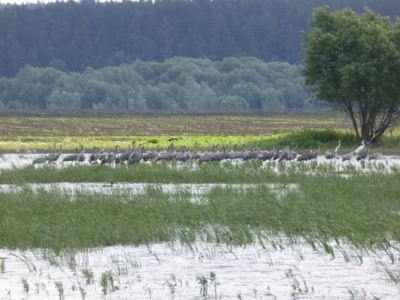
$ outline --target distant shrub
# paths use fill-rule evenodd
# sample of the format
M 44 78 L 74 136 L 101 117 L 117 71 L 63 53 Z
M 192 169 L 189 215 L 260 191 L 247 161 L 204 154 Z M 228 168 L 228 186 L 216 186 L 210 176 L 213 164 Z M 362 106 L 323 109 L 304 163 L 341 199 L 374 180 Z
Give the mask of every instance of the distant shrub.
M 158 143 L 158 139 L 150 139 L 146 141 L 148 142 L 147 143 L 153 144 L 157 144 Z
M 322 130 L 302 130 L 285 134 L 280 137 L 278 143 L 283 145 L 285 139 L 290 139 L 297 144 L 298 148 L 308 148 L 315 145 L 320 142 L 322 148 L 329 146 L 337 145 L 339 140 L 341 140 L 341 145 L 344 147 L 350 147 L 354 145 L 355 141 L 357 142 L 357 139 L 354 133 L 344 132 L 345 131 Z

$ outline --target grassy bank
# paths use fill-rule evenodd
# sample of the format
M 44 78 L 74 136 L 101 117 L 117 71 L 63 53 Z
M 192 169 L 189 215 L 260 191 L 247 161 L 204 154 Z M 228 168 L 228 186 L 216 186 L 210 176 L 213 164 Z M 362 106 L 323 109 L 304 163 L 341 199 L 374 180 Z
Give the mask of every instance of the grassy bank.
M 366 174 L 358 173 L 348 178 L 343 178 L 333 172 L 329 172 L 324 176 L 314 176 L 303 173 L 290 179 L 298 185 L 300 190 L 288 190 L 278 198 L 275 191 L 261 182 L 256 187 L 236 188 L 214 188 L 197 202 L 193 202 L 191 194 L 184 190 L 171 194 L 165 193 L 158 187 L 149 187 L 144 195 L 135 195 L 130 190 L 113 189 L 112 195 L 89 192 L 77 192 L 73 195 L 65 191 L 53 190 L 48 192 L 41 190 L 34 192 L 26 185 L 23 190 L 12 192 L 0 192 L 0 247 L 15 248 L 52 248 L 57 252 L 67 248 L 83 248 L 123 244 L 149 244 L 157 242 L 180 242 L 191 247 L 196 239 L 214 243 L 224 243 L 234 245 L 243 245 L 255 242 L 269 243 L 278 248 L 304 239 L 312 247 L 334 254 L 329 242 L 350 244 L 362 255 L 366 250 L 385 249 L 389 255 L 394 243 L 400 242 L 400 233 L 398 229 L 400 222 L 400 198 L 399 173 L 388 175 L 384 173 L 374 172 Z M 282 183 L 284 179 L 276 177 L 276 181 Z M 276 237 L 287 237 L 280 241 Z

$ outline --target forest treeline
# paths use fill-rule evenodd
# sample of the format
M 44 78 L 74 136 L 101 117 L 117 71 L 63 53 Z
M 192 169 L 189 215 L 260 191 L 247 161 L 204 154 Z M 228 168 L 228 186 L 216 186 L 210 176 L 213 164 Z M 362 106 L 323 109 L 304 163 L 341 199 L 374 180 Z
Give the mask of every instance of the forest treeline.
M 256 57 L 266 62 L 273 61 L 284 61 L 294 65 L 300 63 L 301 41 L 300 31 L 306 31 L 314 8 L 326 4 L 333 10 L 338 10 L 348 7 L 361 14 L 365 5 L 373 11 L 384 16 L 390 16 L 393 22 L 400 13 L 399 0 L 211 0 L 183 0 L 129 1 L 100 3 L 93 0 L 83 0 L 79 2 L 70 1 L 40 4 L 0 6 L 0 77 L 4 76 L 11 77 L 16 75 L 21 67 L 28 65 L 35 67 L 46 67 L 51 66 L 62 71 L 82 72 L 88 67 L 98 69 L 107 66 L 117 66 L 123 63 L 131 63 L 136 60 L 161 62 L 171 57 L 207 58 L 213 61 L 220 61 L 227 57 Z
M 299 74 L 302 65 L 293 65 L 283 62 L 264 62 L 256 58 L 227 58 L 219 62 L 214 62 L 208 59 L 199 59 L 174 57 L 163 62 L 144 62 L 138 59 L 131 64 L 123 64 L 117 67 L 106 67 L 98 70 L 88 67 L 83 73 L 73 72 L 63 72 L 50 67 L 46 68 L 38 68 L 26 66 L 19 71 L 15 78 L 0 78 L 0 107 L 11 109 L 78 109 L 82 108 L 107 109 L 128 109 L 145 110 L 149 109 L 222 110 L 236 110 L 257 109 L 267 111 L 278 111 L 284 109 L 302 109 L 311 106 L 308 102 L 309 94 L 304 90 L 303 79 Z

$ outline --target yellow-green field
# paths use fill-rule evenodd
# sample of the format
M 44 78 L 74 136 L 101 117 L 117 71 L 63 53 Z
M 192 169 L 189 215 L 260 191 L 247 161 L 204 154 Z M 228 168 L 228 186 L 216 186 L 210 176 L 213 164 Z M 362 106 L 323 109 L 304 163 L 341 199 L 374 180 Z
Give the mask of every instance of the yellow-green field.
M 70 150 L 81 145 L 89 149 L 95 146 L 106 148 L 111 148 L 118 144 L 124 149 L 128 147 L 128 143 L 132 142 L 141 143 L 148 149 L 153 149 L 158 145 L 165 148 L 172 141 L 177 148 L 184 145 L 191 147 L 196 140 L 202 148 L 208 148 L 214 143 L 234 145 L 246 143 L 248 147 L 260 140 L 267 146 L 274 140 L 283 140 L 285 134 L 312 130 L 317 131 L 328 130 L 348 136 L 347 146 L 358 143 L 354 136 L 354 132 L 350 120 L 345 114 L 337 112 L 308 112 L 272 113 L 143 113 L 113 112 L 87 111 L 71 113 L 51 112 L 4 112 L 0 114 L 0 150 L 4 151 L 52 149 L 52 143 L 63 144 L 64 150 Z M 395 149 L 398 142 L 398 131 L 384 137 L 385 146 Z M 308 147 L 307 142 L 298 146 Z M 329 139 L 324 141 L 329 147 Z

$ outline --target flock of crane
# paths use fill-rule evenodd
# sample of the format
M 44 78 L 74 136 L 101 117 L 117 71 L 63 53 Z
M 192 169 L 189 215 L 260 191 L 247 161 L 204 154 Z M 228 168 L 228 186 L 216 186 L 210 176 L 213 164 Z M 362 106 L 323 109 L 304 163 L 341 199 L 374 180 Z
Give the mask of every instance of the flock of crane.
M 196 142 L 194 146 L 194 151 L 191 152 L 187 147 L 182 146 L 179 152 L 175 152 L 172 144 L 168 147 L 166 151 L 160 151 L 158 144 L 157 150 L 144 153 L 144 148 L 140 143 L 139 152 L 133 143 L 132 150 L 129 144 L 129 150 L 120 155 L 118 147 L 116 145 L 114 151 L 103 151 L 102 154 L 98 147 L 93 147 L 93 153 L 89 156 L 88 160 L 90 164 L 108 164 L 126 162 L 130 164 L 153 160 L 160 161 L 166 161 L 174 159 L 178 161 L 185 162 L 189 160 L 197 160 L 201 163 L 215 161 L 230 160 L 236 159 L 244 161 L 249 160 L 256 160 L 271 161 L 276 160 L 279 162 L 302 161 L 307 162 L 317 159 L 320 153 L 319 141 L 317 144 L 318 150 L 313 152 L 312 146 L 310 152 L 303 154 L 299 154 L 296 143 L 292 143 L 292 148 L 290 150 L 291 140 L 286 140 L 284 149 L 277 150 L 274 141 L 272 151 L 261 151 L 260 142 L 257 147 L 252 146 L 250 150 L 246 150 L 245 144 L 237 150 L 237 146 L 235 143 L 233 151 L 228 151 L 228 145 L 222 145 L 222 151 L 218 150 L 219 145 L 213 145 L 210 152 L 201 153 Z M 380 148 L 380 152 L 369 155 L 369 148 L 366 142 L 362 140 L 362 145 L 350 153 L 342 157 L 342 162 L 349 161 L 355 156 L 357 161 L 367 159 L 370 161 L 375 160 L 382 155 L 383 147 Z M 52 154 L 47 155 L 47 150 L 44 151 L 46 155 L 33 160 L 33 164 L 41 164 L 46 162 L 55 164 L 62 155 L 62 144 L 60 147 L 60 151 L 56 153 L 54 143 L 54 150 Z M 85 150 L 81 145 L 81 149 L 75 148 L 75 153 L 67 156 L 63 157 L 62 162 L 82 162 L 86 161 Z M 338 154 L 340 150 L 340 139 L 339 144 L 334 151 L 326 153 L 325 158 L 330 162 L 334 162 L 339 159 Z

